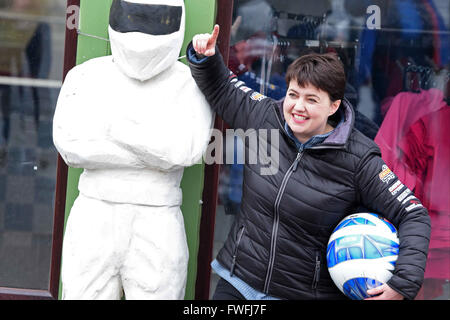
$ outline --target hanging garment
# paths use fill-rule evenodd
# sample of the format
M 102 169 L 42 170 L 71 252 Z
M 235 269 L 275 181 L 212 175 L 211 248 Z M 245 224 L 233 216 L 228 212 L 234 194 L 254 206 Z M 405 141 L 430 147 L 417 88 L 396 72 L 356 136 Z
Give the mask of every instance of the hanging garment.
M 403 160 L 414 173 L 416 177 L 416 183 L 415 194 L 429 211 L 432 225 L 430 244 L 430 255 L 426 271 L 425 277 L 446 279 L 450 279 L 450 199 L 449 195 L 450 191 L 450 147 L 448 140 L 450 133 L 450 107 L 447 106 L 422 117 L 411 126 L 399 144 L 404 156 Z
M 411 126 L 406 134 L 399 142 L 399 147 L 403 154 L 402 159 L 416 176 L 416 181 L 415 194 L 430 211 L 430 215 L 435 214 L 435 224 L 432 232 L 435 236 L 434 246 L 439 247 L 445 246 L 450 246 L 450 228 L 449 223 L 450 215 L 450 173 L 449 169 L 450 159 L 450 146 L 447 139 L 450 135 L 450 108 L 446 107 L 422 117 Z M 430 248 L 434 245 L 430 244 Z
M 403 160 L 402 156 L 402 152 L 399 147 L 399 143 L 409 129 L 412 124 L 425 115 L 447 106 L 443 99 L 443 92 L 433 88 L 428 90 L 423 90 L 418 93 L 402 92 L 395 96 L 390 106 L 385 118 L 375 139 L 375 141 L 381 149 L 383 159 L 389 167 L 407 187 L 414 190 L 416 183 L 416 177 L 414 173 Z

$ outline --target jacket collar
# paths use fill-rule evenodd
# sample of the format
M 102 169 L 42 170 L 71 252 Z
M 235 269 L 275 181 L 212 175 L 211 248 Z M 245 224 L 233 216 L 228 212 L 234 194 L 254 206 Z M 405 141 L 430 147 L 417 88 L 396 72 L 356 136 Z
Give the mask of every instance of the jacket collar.
M 321 143 L 311 148 L 312 149 L 321 149 L 330 148 L 337 149 L 344 148 L 347 143 L 354 125 L 355 112 L 350 102 L 344 97 L 338 111 L 341 116 L 341 120 L 344 116 L 344 122 L 335 130 Z M 275 102 L 278 108 L 277 117 L 279 121 L 282 132 L 291 140 L 289 136 L 284 127 L 285 120 L 283 112 L 283 106 L 284 98 Z

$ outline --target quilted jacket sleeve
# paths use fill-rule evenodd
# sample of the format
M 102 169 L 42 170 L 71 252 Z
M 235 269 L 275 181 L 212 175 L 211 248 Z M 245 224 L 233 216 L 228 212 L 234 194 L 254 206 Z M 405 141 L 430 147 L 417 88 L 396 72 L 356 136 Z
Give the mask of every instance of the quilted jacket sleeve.
M 223 59 L 217 47 L 215 55 L 201 59 L 197 58 L 191 42 L 188 46 L 187 51 L 187 56 L 192 75 L 201 91 L 202 91 L 213 110 L 232 128 L 249 129 L 254 129 L 259 128 L 270 108 L 275 102 L 271 99 L 247 87 L 244 82 L 238 80 L 236 76 L 224 64 Z
M 365 207 L 384 216 L 397 227 L 400 242 L 399 253 L 393 276 L 387 283 L 390 287 L 400 293 L 407 299 L 414 299 L 418 292 L 423 282 L 431 229 L 430 219 L 427 210 L 415 196 L 412 191 L 405 186 L 383 161 L 377 148 L 371 148 L 361 160 L 355 175 L 355 182 L 358 188 L 361 204 Z

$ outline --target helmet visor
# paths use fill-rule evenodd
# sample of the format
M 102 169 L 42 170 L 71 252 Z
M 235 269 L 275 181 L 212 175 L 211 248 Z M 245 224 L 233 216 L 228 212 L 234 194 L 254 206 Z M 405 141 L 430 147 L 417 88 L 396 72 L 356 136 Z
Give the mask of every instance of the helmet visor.
M 111 7 L 110 14 L 110 19 L 109 23 L 112 29 L 118 32 L 124 33 L 131 32 L 139 32 L 151 35 L 167 35 L 179 31 L 182 17 L 182 13 L 183 11 L 181 6 L 158 5 L 152 4 L 143 4 L 133 3 L 122 0 L 114 0 Z

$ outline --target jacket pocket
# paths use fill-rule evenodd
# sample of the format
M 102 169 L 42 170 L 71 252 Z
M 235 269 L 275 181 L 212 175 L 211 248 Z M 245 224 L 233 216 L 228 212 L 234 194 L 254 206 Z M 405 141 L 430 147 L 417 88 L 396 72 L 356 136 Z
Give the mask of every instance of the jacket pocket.
M 242 239 L 244 231 L 245 231 L 245 226 L 241 226 L 237 233 L 237 237 L 235 243 L 232 260 L 232 263 L 230 272 L 230 276 L 233 276 L 235 268 L 238 250 L 239 249 L 239 245 Z
M 316 252 L 315 261 L 314 278 L 313 276 L 312 288 L 315 289 L 317 288 L 318 283 L 320 279 L 321 263 L 321 257 L 320 252 Z

